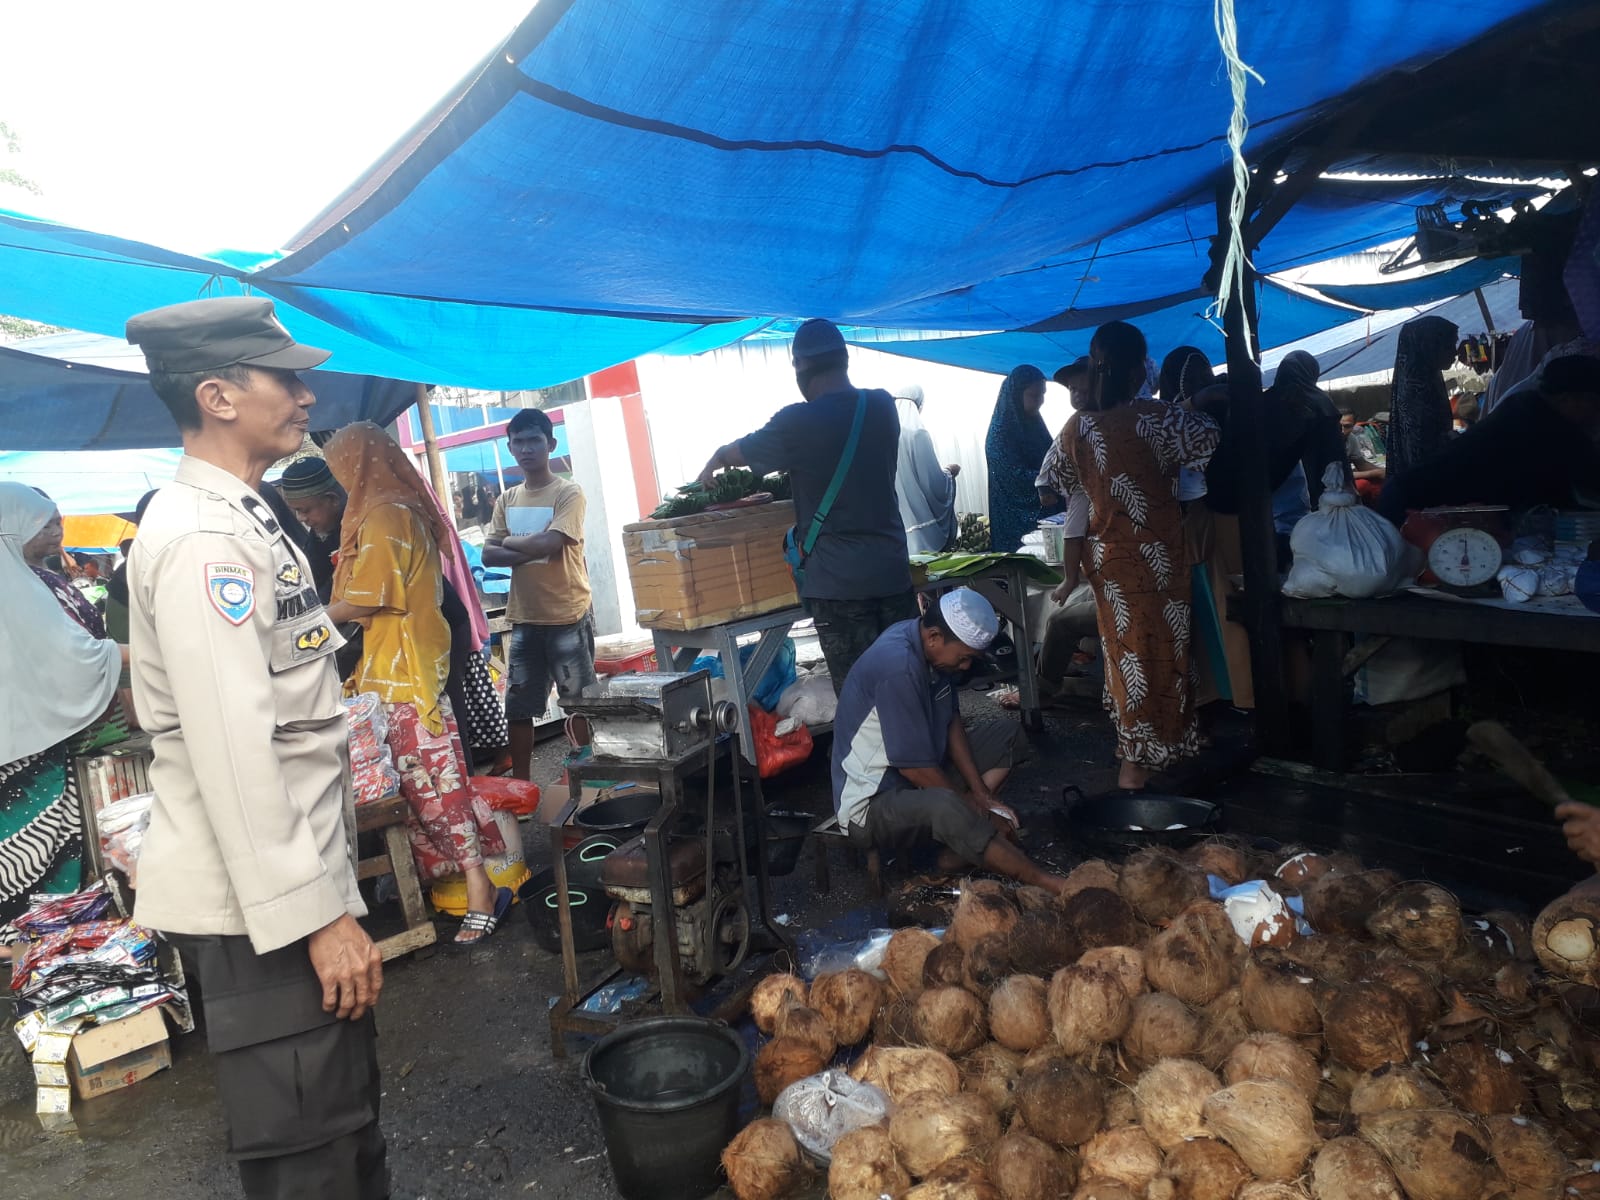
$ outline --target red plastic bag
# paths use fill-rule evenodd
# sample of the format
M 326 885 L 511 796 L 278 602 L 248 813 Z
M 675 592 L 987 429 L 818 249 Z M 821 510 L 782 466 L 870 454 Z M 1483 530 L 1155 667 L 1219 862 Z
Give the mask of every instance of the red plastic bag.
M 789 733 L 780 736 L 775 732 L 780 718 L 754 704 L 748 707 L 755 744 L 758 769 L 761 778 L 767 779 L 807 760 L 812 753 L 813 741 L 809 728 L 802 724 Z
M 472 794 L 485 801 L 491 809 L 508 812 L 518 816 L 531 816 L 537 812 L 541 798 L 540 787 L 534 783 L 501 776 L 471 776 L 469 783 Z

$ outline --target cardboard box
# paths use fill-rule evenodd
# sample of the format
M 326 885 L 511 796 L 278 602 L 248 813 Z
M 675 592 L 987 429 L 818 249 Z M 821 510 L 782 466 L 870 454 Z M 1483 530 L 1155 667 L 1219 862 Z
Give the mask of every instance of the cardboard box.
M 152 1008 L 120 1020 L 82 1030 L 74 1037 L 68 1063 L 72 1087 L 80 1099 L 87 1099 L 132 1085 L 171 1065 L 170 1047 L 165 1021 L 159 1008 Z
M 646 628 L 683 631 L 707 627 L 795 606 L 799 601 L 782 550 L 785 533 L 795 522 L 793 502 L 779 501 L 768 505 L 637 523 L 624 528 L 624 544 L 636 607 L 636 622 Z

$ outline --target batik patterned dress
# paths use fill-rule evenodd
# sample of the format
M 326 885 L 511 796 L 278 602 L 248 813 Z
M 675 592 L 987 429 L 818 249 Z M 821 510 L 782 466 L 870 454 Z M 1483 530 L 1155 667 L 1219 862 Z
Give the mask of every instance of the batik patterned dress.
M 1116 729 L 1120 760 L 1159 770 L 1198 752 L 1191 659 L 1190 575 L 1174 483 L 1180 467 L 1203 468 L 1218 444 L 1219 426 L 1210 418 L 1164 402 L 1137 400 L 1105 412 L 1080 412 L 1063 428 L 1042 469 L 1061 497 L 1087 496 L 1086 573 L 1095 596 L 1105 665 L 1105 701 Z

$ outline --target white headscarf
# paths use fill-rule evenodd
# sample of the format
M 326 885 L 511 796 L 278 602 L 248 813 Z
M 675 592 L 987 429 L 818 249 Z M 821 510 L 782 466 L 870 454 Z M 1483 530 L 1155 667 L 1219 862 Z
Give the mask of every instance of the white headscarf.
M 0 482 L 0 764 L 6 764 L 49 748 L 88 727 L 104 712 L 116 691 L 121 665 L 117 643 L 95 638 L 65 612 L 55 597 L 24 562 L 22 547 L 46 525 L 55 513 L 55 504 L 22 483 Z

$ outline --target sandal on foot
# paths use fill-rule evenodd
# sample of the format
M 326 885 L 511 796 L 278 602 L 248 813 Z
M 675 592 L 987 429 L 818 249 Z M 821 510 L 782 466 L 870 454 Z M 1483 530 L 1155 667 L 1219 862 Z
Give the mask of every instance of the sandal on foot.
M 510 888 L 498 888 L 493 912 L 467 911 L 454 939 L 454 944 L 462 946 L 475 946 L 488 938 L 496 929 L 499 923 L 510 909 L 513 897 Z

